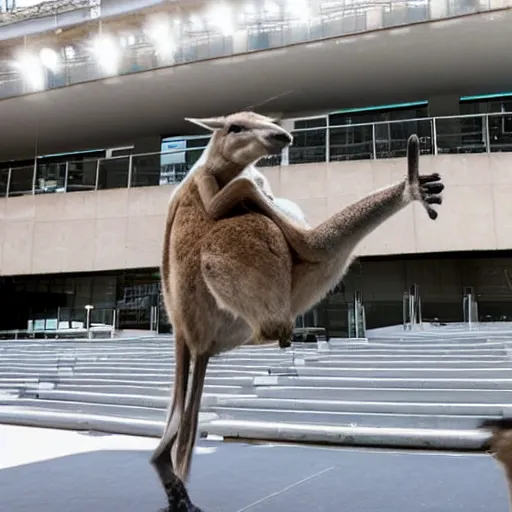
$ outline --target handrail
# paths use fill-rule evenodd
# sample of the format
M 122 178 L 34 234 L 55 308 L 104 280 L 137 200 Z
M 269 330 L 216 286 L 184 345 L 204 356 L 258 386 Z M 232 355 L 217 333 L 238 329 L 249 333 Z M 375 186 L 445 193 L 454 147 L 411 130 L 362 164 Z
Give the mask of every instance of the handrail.
M 484 113 L 468 114 L 448 116 L 423 117 L 407 119 L 380 121 L 369 122 L 365 123 L 354 123 L 342 125 L 330 125 L 328 116 L 313 116 L 308 119 L 316 119 L 326 117 L 328 123 L 324 126 L 322 126 L 307 128 L 293 129 L 293 133 L 308 131 L 315 131 L 328 128 L 333 129 L 351 128 L 377 125 L 396 124 L 411 122 L 431 121 L 434 119 L 438 120 L 447 119 L 460 119 L 477 117 L 500 116 L 506 116 L 504 115 L 512 116 L 512 112 L 499 112 L 495 113 Z M 303 121 L 303 118 L 299 119 Z
M 505 117 L 512 119 L 512 112 L 497 112 L 483 114 L 413 118 L 409 119 L 323 126 L 290 130 L 295 136 L 294 145 L 284 149 L 282 153 L 264 158 L 257 163 L 259 167 L 285 166 L 303 163 L 313 163 L 405 157 L 407 138 L 414 132 L 419 135 L 421 154 L 473 153 L 512 152 L 512 121 L 509 128 L 504 121 Z M 202 153 L 206 146 L 177 148 L 161 152 L 137 153 L 112 157 L 91 158 L 45 163 L 37 158 L 37 165 L 12 166 L 7 169 L 0 169 L 0 198 L 22 195 L 58 192 L 89 191 L 108 188 L 127 188 L 178 183 L 185 177 L 196 158 L 187 161 L 186 155 Z M 321 131 L 327 135 L 309 141 L 307 145 L 296 136 L 301 133 L 317 133 Z M 174 155 L 185 155 L 180 162 L 165 162 L 165 158 Z M 450 120 L 449 131 L 439 129 L 441 121 Z M 376 127 L 382 125 L 390 127 L 377 137 Z M 490 125 L 489 119 L 501 118 L 501 122 Z M 333 131 L 348 130 L 345 137 Z M 466 120 L 477 120 L 464 129 Z M 392 128 L 403 126 L 394 134 Z M 212 135 L 203 135 L 205 141 Z M 373 129 L 360 131 L 368 126 Z M 423 122 L 423 126 L 412 126 Z

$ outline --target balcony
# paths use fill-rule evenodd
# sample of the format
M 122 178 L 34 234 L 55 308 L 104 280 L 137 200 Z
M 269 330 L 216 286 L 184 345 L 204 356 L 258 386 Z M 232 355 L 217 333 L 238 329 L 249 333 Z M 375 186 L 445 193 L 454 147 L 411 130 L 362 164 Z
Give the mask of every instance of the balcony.
M 510 0 L 417 0 L 413 2 L 403 0 L 373 1 L 366 0 L 342 1 L 297 0 L 291 1 L 278 0 L 265 3 L 261 10 L 248 10 L 246 3 L 235 3 L 233 9 L 220 13 L 205 11 L 178 10 L 175 5 L 162 4 L 157 25 L 148 18 L 142 21 L 127 20 L 126 28 L 121 16 L 101 18 L 96 7 L 89 11 L 82 6 L 85 15 L 83 25 L 91 25 L 90 32 L 95 34 L 101 26 L 102 37 L 93 41 L 70 35 L 69 29 L 59 33 L 59 22 L 69 13 L 60 11 L 58 2 L 46 9 L 50 14 L 36 21 L 42 26 L 40 33 L 24 38 L 22 56 L 18 55 L 18 39 L 25 36 L 22 31 L 23 16 L 16 33 L 16 19 L 4 14 L 4 20 L 0 19 L 0 40 L 3 32 L 10 35 L 0 60 L 0 99 L 122 75 L 126 75 L 160 68 L 283 47 L 295 44 L 442 19 L 503 8 L 510 4 Z M 186 13 L 182 20 L 177 12 Z M 45 19 L 49 27 L 43 29 Z
M 401 158 L 406 156 L 406 143 L 409 136 L 414 133 L 420 137 L 420 150 L 422 155 L 512 152 L 512 112 L 452 117 L 423 118 L 408 120 L 321 127 L 293 130 L 294 144 L 279 155 L 260 160 L 257 165 L 261 167 L 290 166 L 298 164 Z M 175 150 L 163 153 L 150 153 L 116 157 L 33 165 L 0 169 L 0 197 L 101 190 L 177 184 L 183 179 L 202 153 L 204 147 Z

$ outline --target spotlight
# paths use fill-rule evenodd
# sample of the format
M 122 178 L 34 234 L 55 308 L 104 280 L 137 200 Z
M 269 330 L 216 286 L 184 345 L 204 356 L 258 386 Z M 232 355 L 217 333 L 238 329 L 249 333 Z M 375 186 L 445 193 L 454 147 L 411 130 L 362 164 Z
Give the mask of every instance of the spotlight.
M 311 11 L 310 6 L 308 0 L 287 0 L 287 9 L 292 16 L 298 18 L 302 22 L 308 22 L 311 17 Z
M 92 41 L 92 52 L 94 53 L 98 66 L 106 73 L 110 75 L 114 75 L 118 72 L 121 55 L 119 48 L 113 37 L 106 35 L 100 35 Z
M 256 8 L 254 4 L 252 3 L 247 3 L 244 8 L 244 10 L 247 14 L 252 15 L 256 14 Z
M 273 1 L 266 1 L 264 7 L 265 10 L 267 14 L 272 15 L 278 15 L 280 12 L 280 7 Z
M 204 24 L 202 20 L 196 15 L 191 15 L 190 18 L 190 22 L 192 30 L 193 31 L 200 31 L 204 29 Z
M 129 47 L 135 45 L 136 40 L 134 35 L 132 34 L 127 34 L 129 35 L 124 35 L 120 37 L 120 43 L 124 48 Z
M 22 53 L 12 65 L 18 70 L 31 91 L 31 92 L 42 91 L 45 87 L 46 79 L 44 70 L 40 60 L 36 56 L 26 53 Z
M 233 13 L 231 9 L 228 5 L 222 3 L 215 6 L 208 12 L 208 16 L 212 24 L 216 26 L 223 36 L 228 37 L 234 35 L 235 29 L 233 19 Z
M 39 54 L 40 60 L 44 67 L 45 67 L 54 73 L 57 73 L 60 67 L 60 61 L 59 56 L 56 51 L 50 48 L 42 48 Z
M 169 21 L 155 18 L 148 23 L 145 29 L 147 35 L 155 47 L 156 54 L 164 58 L 172 57 L 175 49 L 175 43 L 172 34 Z

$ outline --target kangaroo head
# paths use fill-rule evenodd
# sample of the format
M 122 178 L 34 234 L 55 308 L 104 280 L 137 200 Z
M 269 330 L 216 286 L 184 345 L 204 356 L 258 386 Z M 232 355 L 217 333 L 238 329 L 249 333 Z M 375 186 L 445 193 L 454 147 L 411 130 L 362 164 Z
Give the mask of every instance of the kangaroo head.
M 211 157 L 219 157 L 226 162 L 237 166 L 243 169 L 263 157 L 274 154 L 278 154 L 283 148 L 291 144 L 293 140 L 292 135 L 278 125 L 274 119 L 253 112 L 247 111 L 220 117 L 199 119 L 195 118 L 185 118 L 189 121 L 213 132 L 211 153 Z

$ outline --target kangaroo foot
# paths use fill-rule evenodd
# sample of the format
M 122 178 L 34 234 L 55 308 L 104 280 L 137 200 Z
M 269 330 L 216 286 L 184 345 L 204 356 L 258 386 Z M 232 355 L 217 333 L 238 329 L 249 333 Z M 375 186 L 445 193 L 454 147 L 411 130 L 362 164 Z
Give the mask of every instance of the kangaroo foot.
M 187 490 L 183 482 L 177 476 L 173 482 L 165 485 L 165 490 L 168 501 L 168 507 L 159 512 L 203 512 L 201 509 L 193 504 L 190 498 Z

